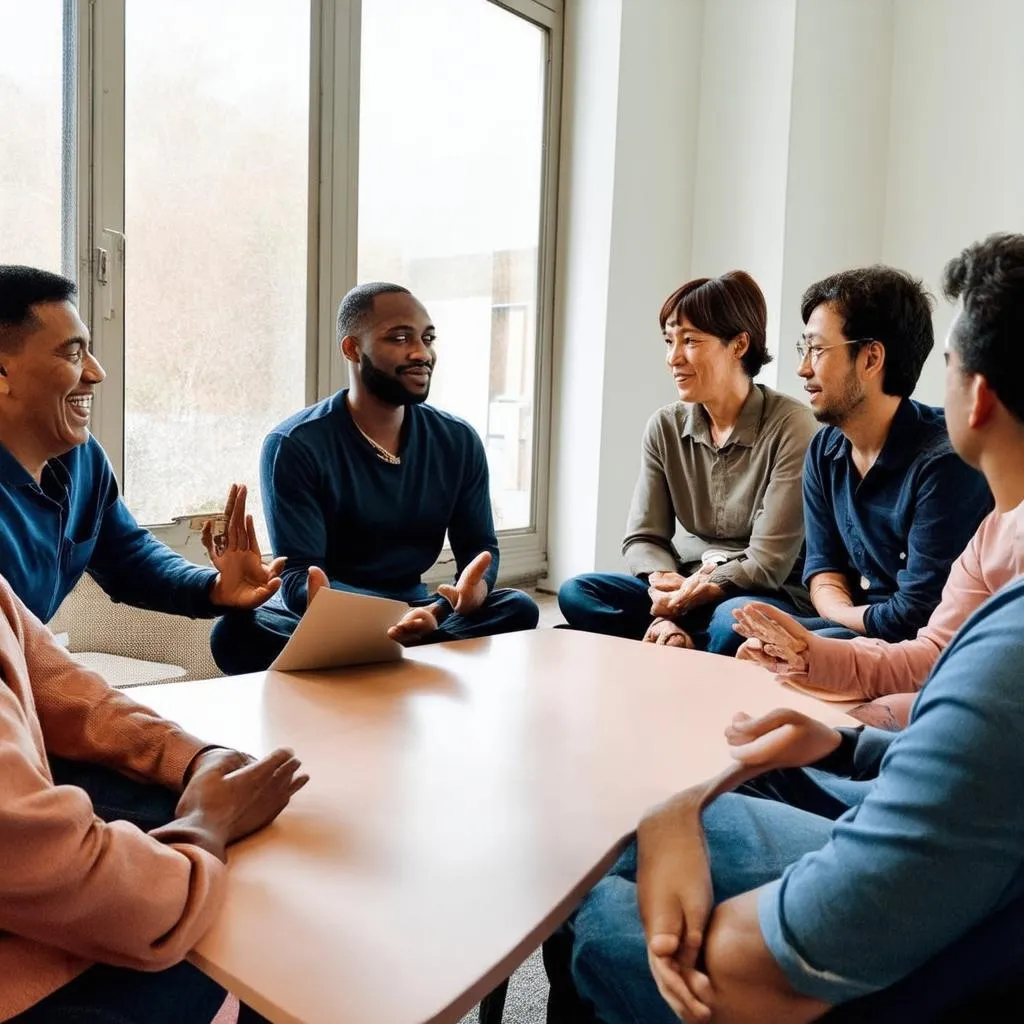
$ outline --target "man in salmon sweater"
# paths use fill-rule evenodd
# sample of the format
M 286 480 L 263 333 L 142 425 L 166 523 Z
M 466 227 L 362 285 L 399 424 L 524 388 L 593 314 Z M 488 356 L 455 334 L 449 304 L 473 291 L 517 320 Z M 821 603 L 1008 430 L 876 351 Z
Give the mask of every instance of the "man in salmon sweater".
M 226 846 L 272 822 L 307 779 L 290 750 L 278 750 L 258 761 L 236 751 L 207 745 L 107 685 L 102 678 L 73 661 L 0 576 L 0 1020 L 31 1024 L 87 1019 L 98 1024 L 208 1024 L 224 1001 L 225 991 L 183 960 L 214 919 L 224 895 Z M 239 1021 L 263 1019 L 244 1006 Z

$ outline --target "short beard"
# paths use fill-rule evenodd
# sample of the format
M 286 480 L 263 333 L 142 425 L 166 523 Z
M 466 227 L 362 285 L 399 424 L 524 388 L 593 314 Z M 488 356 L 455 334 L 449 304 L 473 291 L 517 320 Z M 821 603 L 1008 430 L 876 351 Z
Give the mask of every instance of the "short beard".
M 421 394 L 415 394 L 409 391 L 397 376 L 393 376 L 377 368 L 363 352 L 360 357 L 359 372 L 362 383 L 369 393 L 382 403 L 396 407 L 420 404 L 428 398 L 429 387 Z
M 851 367 L 851 371 L 845 382 L 843 392 L 831 405 L 814 411 L 814 415 L 817 421 L 824 424 L 841 428 L 846 423 L 857 408 L 865 399 L 865 393 Z

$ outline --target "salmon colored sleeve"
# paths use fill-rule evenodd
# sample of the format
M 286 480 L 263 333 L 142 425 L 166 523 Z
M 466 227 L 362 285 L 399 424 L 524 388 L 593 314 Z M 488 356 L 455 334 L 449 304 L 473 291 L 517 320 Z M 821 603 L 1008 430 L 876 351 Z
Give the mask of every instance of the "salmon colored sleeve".
M 187 766 L 199 751 L 208 745 L 106 683 L 101 676 L 77 663 L 55 640 L 51 632 L 22 605 L 4 583 L 8 620 L 19 630 L 37 713 L 49 753 L 65 758 L 106 765 L 138 779 L 157 783 L 180 791 Z
M 868 698 L 920 690 L 940 654 L 969 615 L 991 595 L 982 573 L 980 551 L 985 541 L 985 532 L 992 520 L 988 517 L 952 567 L 939 605 L 914 639 L 896 643 L 866 637 L 844 640 L 814 636 L 809 645 L 806 684 L 810 687 L 837 695 Z
M 5 687 L 0 694 L 0 930 L 95 961 L 137 969 L 160 970 L 181 960 L 208 928 L 222 900 L 226 868 L 216 857 L 192 845 L 164 845 L 127 822 L 105 823 L 95 815 L 87 793 L 73 786 L 54 786 L 43 770 L 20 706 Z

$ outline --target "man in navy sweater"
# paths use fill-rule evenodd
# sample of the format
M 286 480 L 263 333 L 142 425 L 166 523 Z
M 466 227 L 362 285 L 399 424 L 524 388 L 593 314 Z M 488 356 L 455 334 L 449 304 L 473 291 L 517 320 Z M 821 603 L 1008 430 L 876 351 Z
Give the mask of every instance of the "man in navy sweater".
M 124 503 L 107 456 L 89 430 L 93 395 L 106 374 L 90 350 L 89 333 L 73 303 L 75 283 L 58 275 L 25 266 L 0 266 L 0 568 L 17 595 L 40 620 L 48 621 L 85 571 L 115 600 L 153 610 L 196 617 L 220 615 L 227 608 L 252 609 L 280 588 L 279 563 L 264 566 L 245 504 L 245 488 L 233 487 L 226 514 L 228 533 L 214 540 L 209 522 L 203 538 L 214 566 L 201 567 L 181 557 L 140 526 Z
M 481 440 L 467 422 L 425 404 L 436 359 L 435 330 L 425 309 L 405 287 L 376 282 L 354 288 L 342 299 L 338 314 L 338 337 L 342 355 L 353 367 L 351 387 L 290 417 L 266 437 L 260 463 L 266 516 L 274 553 L 287 559 L 281 593 L 253 614 L 231 614 L 216 625 L 212 641 L 213 656 L 223 671 L 235 673 L 265 669 L 282 649 L 307 604 L 309 584 L 403 600 L 413 606 L 390 635 L 404 643 L 439 642 L 534 628 L 539 617 L 535 602 L 518 590 L 493 590 L 498 570 L 498 550 L 491 509 L 486 458 Z M 431 596 L 421 579 L 443 549 L 446 532 L 457 565 L 458 579 Z

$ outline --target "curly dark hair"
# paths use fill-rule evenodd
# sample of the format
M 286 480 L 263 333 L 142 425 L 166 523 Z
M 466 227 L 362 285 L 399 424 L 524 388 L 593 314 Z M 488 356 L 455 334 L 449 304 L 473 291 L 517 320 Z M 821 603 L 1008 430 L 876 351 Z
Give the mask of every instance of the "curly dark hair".
M 920 280 L 903 271 L 883 265 L 873 266 L 839 272 L 811 285 L 802 296 L 801 315 L 805 325 L 817 306 L 824 304 L 832 306 L 842 318 L 844 338 L 860 342 L 849 346 L 851 362 L 866 341 L 877 341 L 886 349 L 882 387 L 885 394 L 909 398 L 915 389 L 925 362 L 934 345 L 931 297 Z
M 998 233 L 971 245 L 947 263 L 943 273 L 943 290 L 948 299 L 962 301 L 962 311 L 956 320 L 951 339 L 965 372 L 982 374 L 1005 407 L 1019 420 L 1024 422 L 1024 363 L 1021 346 L 1024 335 L 1024 234 Z

